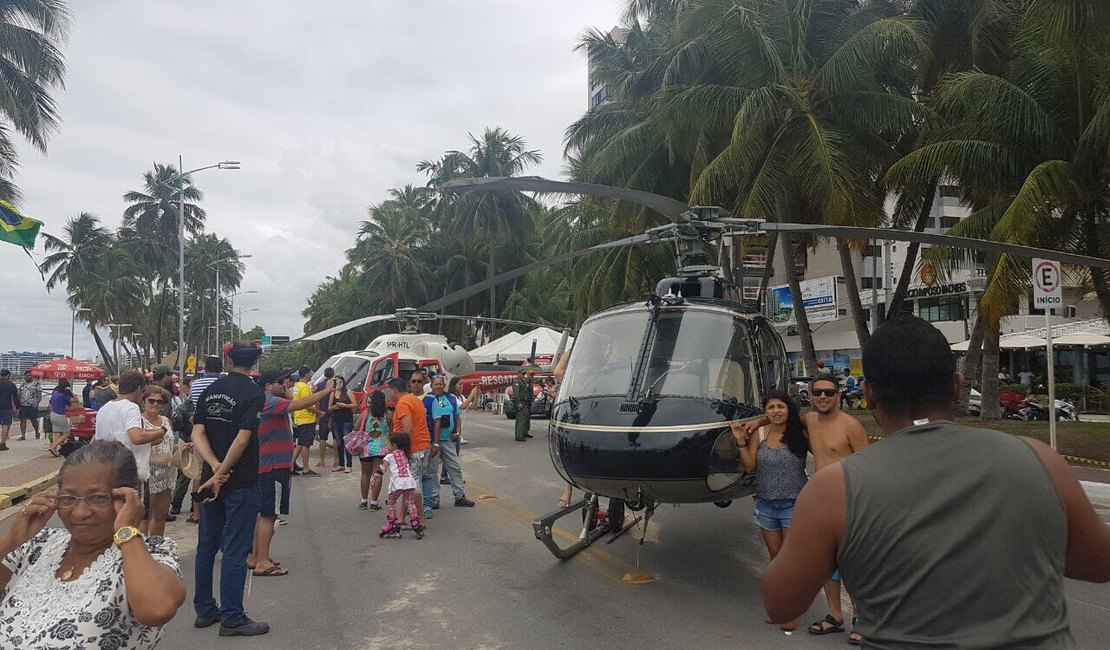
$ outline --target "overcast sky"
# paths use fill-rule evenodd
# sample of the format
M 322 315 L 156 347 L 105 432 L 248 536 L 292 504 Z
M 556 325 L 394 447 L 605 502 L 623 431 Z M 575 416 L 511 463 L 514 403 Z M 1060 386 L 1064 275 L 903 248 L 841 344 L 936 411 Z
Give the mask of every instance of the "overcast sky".
M 562 176 L 562 133 L 586 108 L 588 89 L 585 56 L 572 50 L 585 27 L 608 29 L 617 23 L 624 0 L 333 0 L 313 5 L 291 0 L 165 2 L 71 1 L 74 23 L 64 50 L 68 67 L 65 90 L 56 94 L 63 123 L 45 155 L 23 145 L 17 183 L 24 193 L 23 212 L 44 221 L 44 232 L 59 233 L 66 220 L 82 211 L 92 212 L 113 229 L 120 224 L 124 191 L 140 188 L 141 175 L 156 161 L 176 164 L 181 153 L 186 170 L 228 159 L 242 160 L 241 171 L 206 171 L 193 179 L 204 192 L 209 229 L 229 238 L 240 252 L 251 255 L 242 288 L 259 294 L 238 297 L 237 305 L 261 310 L 243 316 L 244 328 L 259 323 L 271 334 L 300 335 L 307 298 L 325 276 L 336 273 L 369 204 L 385 199 L 387 188 L 425 182 L 413 165 L 467 145 L 466 134 L 499 125 L 522 137 L 546 159 L 534 172 L 549 177 Z M 71 317 L 62 289 L 48 294 L 32 263 L 18 247 L 0 243 L 0 349 L 68 352 Z M 79 358 L 96 354 L 92 338 L 79 327 L 75 345 Z

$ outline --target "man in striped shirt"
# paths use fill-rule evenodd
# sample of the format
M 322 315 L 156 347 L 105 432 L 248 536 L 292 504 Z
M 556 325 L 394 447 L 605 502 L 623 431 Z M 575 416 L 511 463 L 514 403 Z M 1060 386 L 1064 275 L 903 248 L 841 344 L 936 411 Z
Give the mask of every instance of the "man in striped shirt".
M 194 407 L 205 390 L 214 382 L 221 377 L 222 363 L 220 358 L 216 356 L 208 356 L 205 361 L 205 374 L 192 382 L 190 387 L 189 398 L 193 403 Z
M 293 465 L 294 441 L 288 414 L 319 402 L 333 390 L 333 382 L 328 380 L 320 391 L 294 400 L 287 399 L 284 384 L 287 375 L 274 371 L 263 374 L 259 381 L 265 393 L 265 403 L 260 418 L 258 431 L 259 453 L 258 485 L 261 505 L 256 527 L 252 553 L 247 565 L 253 564 L 254 576 L 280 576 L 288 574 L 288 570 L 277 565 L 269 555 L 278 512 L 287 516 L 289 509 L 290 472 Z M 280 484 L 282 488 L 280 509 L 276 507 L 277 488 Z

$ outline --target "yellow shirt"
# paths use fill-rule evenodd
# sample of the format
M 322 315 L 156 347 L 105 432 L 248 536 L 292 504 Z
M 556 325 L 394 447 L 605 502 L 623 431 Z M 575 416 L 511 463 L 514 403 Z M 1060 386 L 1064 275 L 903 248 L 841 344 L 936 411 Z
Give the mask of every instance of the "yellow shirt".
M 317 417 L 314 411 L 307 409 L 293 411 L 294 425 L 313 424 L 317 422 Z M 313 391 L 305 381 L 298 381 L 295 385 L 293 391 L 293 398 L 294 400 L 311 395 Z

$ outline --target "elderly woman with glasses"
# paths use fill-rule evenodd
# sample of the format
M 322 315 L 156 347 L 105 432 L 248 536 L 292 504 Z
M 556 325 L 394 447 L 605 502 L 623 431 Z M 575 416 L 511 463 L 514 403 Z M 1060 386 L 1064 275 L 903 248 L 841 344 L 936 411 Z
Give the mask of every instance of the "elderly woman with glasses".
M 133 454 L 119 442 L 94 441 L 71 454 L 60 469 L 58 489 L 36 495 L 14 518 L 14 523 L 0 541 L 0 648 L 87 648 L 154 649 L 162 635 L 162 627 L 172 619 L 187 595 L 179 574 L 179 562 L 174 541 L 161 537 L 143 538 L 136 527 L 143 514 L 137 466 Z M 57 513 L 64 528 L 46 528 L 47 523 Z
M 163 536 L 168 519 L 173 489 L 176 482 L 176 467 L 171 463 L 176 445 L 174 436 L 167 434 L 159 442 L 151 443 L 150 458 L 150 474 L 147 484 L 147 515 L 140 526 L 141 532 L 153 536 Z M 169 392 L 160 385 L 152 384 L 145 387 L 142 394 L 142 419 L 143 429 L 153 431 L 161 428 L 171 430 L 171 423 L 162 413 L 170 398 Z

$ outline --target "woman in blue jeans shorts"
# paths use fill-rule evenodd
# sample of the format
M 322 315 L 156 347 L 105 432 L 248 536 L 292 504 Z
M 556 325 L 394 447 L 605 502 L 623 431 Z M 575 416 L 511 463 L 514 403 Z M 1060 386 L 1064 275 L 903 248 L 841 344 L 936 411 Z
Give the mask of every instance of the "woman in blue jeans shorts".
M 757 434 L 750 436 L 740 424 L 732 424 L 732 434 L 738 445 L 741 463 L 746 471 L 756 475 L 755 521 L 759 525 L 771 559 L 775 558 L 781 547 L 792 522 L 795 500 L 808 479 L 805 471 L 806 455 L 809 450 L 808 438 L 802 424 L 798 407 L 785 391 L 773 390 L 767 392 L 763 399 L 763 406 L 768 425 L 759 428 Z M 790 632 L 797 626 L 794 620 L 779 626 Z
M 343 377 L 336 375 L 334 379 L 334 390 L 329 401 L 329 410 L 331 417 L 331 431 L 335 441 L 335 451 L 337 455 L 338 464 L 334 471 L 352 472 L 353 458 L 344 445 L 344 437 L 353 431 L 353 412 L 356 406 L 354 396 L 347 390 Z

